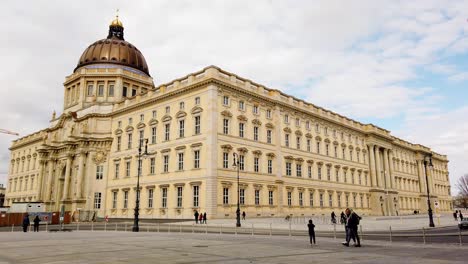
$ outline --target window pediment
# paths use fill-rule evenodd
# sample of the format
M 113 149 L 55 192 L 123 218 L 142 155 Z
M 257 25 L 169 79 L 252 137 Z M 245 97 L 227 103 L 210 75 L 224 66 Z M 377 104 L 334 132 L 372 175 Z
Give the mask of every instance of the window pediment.
M 203 108 L 202 108 L 198 106 L 197 106 L 193 108 L 192 107 L 191 114 L 198 114 L 202 112 L 203 112 Z
M 115 130 L 114 133 L 115 135 L 119 135 L 123 133 L 122 129 L 119 128 Z
M 185 111 L 180 111 L 176 114 L 176 118 L 182 118 L 186 116 L 187 115 Z
M 307 133 L 306 132 L 305 137 L 310 138 L 312 138 L 313 137 L 311 133 Z
M 273 129 L 274 127 L 275 126 L 271 123 L 267 123 L 266 126 L 268 128 L 269 128 Z
M 169 115 L 165 115 L 164 117 L 163 115 L 162 122 L 168 122 L 172 120 L 172 117 Z
M 262 122 L 258 119 L 253 119 L 252 122 L 254 125 L 260 125 L 258 126 L 262 125 Z
M 231 112 L 227 110 L 225 110 L 221 112 L 221 116 L 222 115 L 226 117 L 232 117 L 233 116 Z
M 303 134 L 300 130 L 296 130 L 295 133 L 297 136 L 302 136 Z
M 142 122 L 141 122 L 139 124 L 138 122 L 137 128 L 139 129 L 141 129 L 147 126 Z
M 248 118 L 244 115 L 239 115 L 237 118 L 238 120 L 246 122 L 247 120 L 248 122 Z
M 133 131 L 135 129 L 131 126 L 127 126 L 125 130 L 128 134 L 129 133 Z
M 287 127 L 282 130 L 285 132 L 290 133 L 293 131 L 288 127 Z
M 153 118 L 149 121 L 148 125 L 150 126 L 154 126 L 158 124 L 159 122 L 157 119 Z

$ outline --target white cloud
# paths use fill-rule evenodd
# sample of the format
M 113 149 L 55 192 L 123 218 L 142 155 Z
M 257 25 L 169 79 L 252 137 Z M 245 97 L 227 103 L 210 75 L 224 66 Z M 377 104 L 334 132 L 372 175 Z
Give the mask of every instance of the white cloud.
M 468 72 L 463 72 L 459 73 L 452 75 L 448 77 L 448 80 L 458 82 L 468 80 Z

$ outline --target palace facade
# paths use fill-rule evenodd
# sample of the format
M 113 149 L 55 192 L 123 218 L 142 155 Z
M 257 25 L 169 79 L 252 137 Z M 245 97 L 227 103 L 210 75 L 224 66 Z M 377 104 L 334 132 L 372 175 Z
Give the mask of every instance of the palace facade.
M 206 212 L 210 218 L 234 217 L 237 206 L 237 169 L 239 169 L 239 196 L 241 210 L 254 217 L 318 215 L 341 211 L 350 206 L 365 215 L 395 215 L 427 210 L 427 187 L 432 203 L 438 202 L 441 211 L 448 211 L 452 209 L 446 156 L 436 153 L 427 147 L 399 139 L 386 130 L 371 124 L 364 124 L 218 68 L 211 66 L 168 83 L 155 86 L 144 57 L 137 48 L 124 39 L 123 24 L 117 18 L 110 24 L 108 38 L 94 42 L 85 50 L 72 74 L 64 82 L 64 112 L 56 117 L 55 111 L 47 128 L 14 141 L 11 147 L 11 158 L 5 204 L 10 205 L 15 202 L 44 202 L 48 211 L 58 211 L 62 207 L 83 219 L 91 213 L 101 217 L 131 218 L 135 207 L 137 176 L 140 168 L 140 217 L 145 218 L 191 218 L 195 210 Z M 138 161 L 138 148 L 148 140 L 148 154 Z M 432 156 L 433 168 L 425 167 L 423 160 Z M 238 158 L 238 167 L 233 167 L 235 152 Z

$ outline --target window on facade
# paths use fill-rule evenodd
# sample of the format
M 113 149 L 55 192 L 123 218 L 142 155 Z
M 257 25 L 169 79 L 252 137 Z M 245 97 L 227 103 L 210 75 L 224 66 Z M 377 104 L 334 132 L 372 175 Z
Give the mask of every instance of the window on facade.
M 356 155 L 357 153 L 356 158 L 357 156 L 357 161 L 359 164 L 360 160 L 360 151 L 357 151 Z
M 320 126 L 317 122 L 316 127 L 316 132 L 319 133 L 320 133 Z
M 180 110 L 184 110 L 185 105 L 184 102 L 180 102 L 179 104 L 179 108 Z
M 223 188 L 223 203 L 224 205 L 228 205 L 229 203 L 229 189 L 227 188 Z
M 193 207 L 198 207 L 199 205 L 199 186 L 195 185 L 193 187 Z
M 165 187 L 161 189 L 161 207 L 163 208 L 167 208 L 167 197 L 168 189 Z
M 165 141 L 169 141 L 170 139 L 170 124 L 165 124 Z
M 358 172 L 358 179 L 359 185 L 362 185 L 362 176 L 361 172 Z
M 329 194 L 329 207 L 332 207 L 333 205 L 332 194 Z
M 317 142 L 316 145 L 316 151 L 319 155 L 320 153 L 320 142 Z
M 267 166 L 268 174 L 272 174 L 272 162 L 274 162 L 270 159 L 268 159 Z
M 178 170 L 180 171 L 184 169 L 184 153 L 178 153 Z
M 96 168 L 96 179 L 99 180 L 103 179 L 103 167 L 104 169 L 103 165 L 97 165 Z
M 300 137 L 296 137 L 296 147 L 297 149 L 301 149 L 301 138 Z
M 291 162 L 286 162 L 286 174 L 287 176 L 291 176 L 292 172 L 291 174 L 291 169 L 292 165 Z
M 118 128 L 121 128 L 122 126 L 122 121 L 118 121 Z
M 335 169 L 335 179 L 338 183 L 339 181 L 339 169 L 337 169 L 339 168 Z
M 239 101 L 239 110 L 244 110 L 245 109 L 244 102 L 245 101 Z
M 139 133 L 139 148 L 142 148 L 144 145 L 144 130 L 140 130 Z
M 352 162 L 353 159 L 353 150 L 350 150 L 349 153 L 349 157 Z
M 239 137 L 242 137 L 243 139 L 244 135 L 244 125 L 246 124 L 242 123 L 239 123 Z
M 133 118 L 129 117 L 131 118 L 128 118 L 128 121 L 129 125 L 132 125 L 133 121 Z
M 138 160 L 138 166 L 137 170 L 138 168 L 138 172 L 141 176 L 142 169 L 142 166 L 143 160 Z
M 327 180 L 330 181 L 331 179 L 331 167 L 328 166 L 327 169 Z
M 195 135 L 197 135 L 201 133 L 201 117 L 199 116 L 195 116 L 195 121 L 194 119 L 195 123 L 194 121 L 195 125 L 194 129 L 195 131 Z
M 303 193 L 301 192 L 299 192 L 299 206 L 301 206 L 302 208 L 303 204 Z
M 310 164 L 308 167 L 308 177 L 311 178 L 312 178 L 312 167 Z
M 179 120 L 179 138 L 183 138 L 184 137 L 185 129 L 185 120 Z
M 223 134 L 228 134 L 229 132 L 229 120 L 227 119 L 223 119 Z
M 346 205 L 346 207 L 349 207 L 349 195 L 346 195 L 345 199 Z
M 314 205 L 314 201 L 313 192 L 309 192 L 309 197 L 310 207 L 313 207 Z
M 94 195 L 94 209 L 100 209 L 101 207 L 101 202 L 102 196 L 101 192 L 95 192 Z
M 270 144 L 272 143 L 272 130 L 267 130 L 267 143 Z
M 163 170 L 166 174 L 168 172 L 169 166 L 169 155 L 164 155 L 163 158 Z
M 137 90 L 136 89 L 132 89 L 132 96 L 136 96 L 137 92 Z
M 132 148 L 132 133 L 129 133 L 128 136 L 128 143 L 127 148 L 130 149 Z
M 156 143 L 157 135 L 157 131 L 156 127 L 152 127 L 151 130 L 151 143 L 154 144 Z
M 311 140 L 309 139 L 308 138 L 306 142 L 307 146 L 307 151 L 310 152 L 311 150 Z
M 128 88 L 124 86 L 122 90 L 122 95 L 123 97 L 127 97 L 127 92 L 128 94 L 127 90 L 128 92 Z
M 302 177 L 302 165 L 300 164 L 296 164 L 296 176 L 298 177 Z
M 128 208 L 128 197 L 129 193 L 128 191 L 124 191 L 124 202 L 123 207 L 124 209 Z
M 318 179 L 321 180 L 322 178 L 322 167 L 319 166 L 317 170 L 318 170 L 317 173 Z
M 148 208 L 153 208 L 154 191 L 154 190 L 155 189 L 150 188 L 152 189 L 148 189 Z
M 271 111 L 269 108 L 266 112 L 266 117 L 270 119 L 271 117 Z
M 334 146 L 334 154 L 335 158 L 338 158 L 338 153 L 337 146 Z
M 183 201 L 183 187 L 179 186 L 177 188 L 177 207 L 180 208 L 182 207 Z
M 239 203 L 242 205 L 246 204 L 245 203 L 245 189 L 241 188 L 240 190 L 239 188 Z
M 259 114 L 259 107 L 256 105 L 254 105 L 253 108 L 253 114 L 257 114 L 255 115 Z
M 112 193 L 112 209 L 116 209 L 117 207 L 117 199 L 118 195 L 117 197 L 118 193 L 115 191 L 113 192 Z
M 166 106 L 165 109 L 165 113 L 168 114 L 170 113 L 170 106 Z
M 306 121 L 306 129 L 310 129 L 310 121 Z
M 255 205 L 260 205 L 260 190 L 255 190 Z
M 113 97 L 114 95 L 114 84 L 112 83 L 113 84 L 109 84 L 108 91 L 108 95 L 109 97 Z
M 92 85 L 91 83 L 87 85 L 87 96 L 93 96 L 93 83 Z
M 229 97 L 227 96 L 223 96 L 223 105 L 228 106 L 229 104 Z
M 223 152 L 223 168 L 226 169 L 229 167 L 229 153 Z
M 296 118 L 296 126 L 300 126 L 300 119 L 298 118 Z
M 200 150 L 195 150 L 194 153 L 194 168 L 196 169 L 200 168 Z
M 243 155 L 239 155 L 239 169 L 242 171 L 246 170 L 245 169 L 245 156 Z
M 285 134 L 285 146 L 288 147 L 289 147 L 289 134 Z
M 131 165 L 131 161 L 126 161 L 125 175 L 126 177 L 130 177 Z
M 140 114 L 140 122 L 144 122 L 144 114 Z
M 344 178 L 344 182 L 347 183 L 348 182 L 347 179 L 347 170 L 344 170 L 343 174 Z
M 273 203 L 274 200 L 273 191 L 271 190 L 270 189 L 268 193 L 269 197 L 269 204 L 270 206 L 274 205 L 274 201 Z
M 120 151 L 121 149 L 121 136 L 117 136 L 117 151 Z
M 346 159 L 345 150 L 344 146 L 342 149 L 342 158 L 345 159 Z
M 292 193 L 293 192 L 289 191 L 287 193 L 287 198 L 288 206 L 292 206 Z
M 341 204 L 341 194 L 338 194 L 337 197 L 338 207 L 341 208 L 342 207 Z
M 156 161 L 154 157 L 150 158 L 150 174 L 153 175 L 155 174 L 155 163 Z
M 253 133 L 254 137 L 254 140 L 257 141 L 258 141 L 258 138 L 259 128 L 255 126 L 254 129 Z
M 284 117 L 284 121 L 285 123 L 289 123 L 289 115 L 285 115 Z
M 259 172 L 259 159 L 258 157 L 254 157 L 254 170 L 255 172 Z
M 329 144 L 325 144 L 326 150 L 326 155 L 329 156 Z
M 319 196 L 320 207 L 323 207 L 324 206 L 323 195 L 324 194 L 320 193 Z

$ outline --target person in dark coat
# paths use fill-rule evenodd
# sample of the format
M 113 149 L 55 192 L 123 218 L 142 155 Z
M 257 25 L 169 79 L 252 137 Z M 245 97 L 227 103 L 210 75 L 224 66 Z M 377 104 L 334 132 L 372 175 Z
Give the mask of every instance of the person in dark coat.
M 39 222 L 41 221 L 37 215 L 36 216 L 33 221 L 34 223 L 34 232 L 39 232 Z
M 27 232 L 27 230 L 30 224 L 29 216 L 30 215 L 26 214 L 23 219 L 22 225 L 23 229 L 23 232 Z
M 458 219 L 458 214 L 456 213 L 458 213 L 456 209 L 453 214 L 453 216 L 456 222 Z
M 341 224 L 345 224 L 346 217 L 345 216 L 344 212 L 341 212 L 340 219 Z
M 463 215 L 461 211 L 459 213 L 460 220 L 463 220 Z
M 242 220 L 245 220 L 246 215 L 245 211 L 243 211 L 242 216 Z
M 313 241 L 313 244 L 316 244 L 315 235 L 315 225 L 314 225 L 312 220 L 309 220 L 308 227 L 309 236 L 310 240 L 310 241 L 311 246 Z
M 203 223 L 206 224 L 207 224 L 207 217 L 206 212 L 204 212 L 203 217 Z
M 345 211 L 346 219 L 346 226 L 345 224 L 346 231 L 346 242 L 342 242 L 344 246 L 349 246 L 349 243 L 351 239 L 356 240 L 358 244 L 355 244 L 355 247 L 361 247 L 360 240 L 358 233 L 358 228 L 360 220 L 360 217 L 354 212 L 350 209 L 348 207 Z
M 336 224 L 336 213 L 335 215 L 334 211 L 332 211 L 331 216 L 331 222 L 334 224 Z
M 198 224 L 199 215 L 198 211 L 195 211 L 194 217 L 195 219 L 195 223 Z
M 203 222 L 203 213 L 200 213 L 199 216 L 199 224 L 202 224 Z

